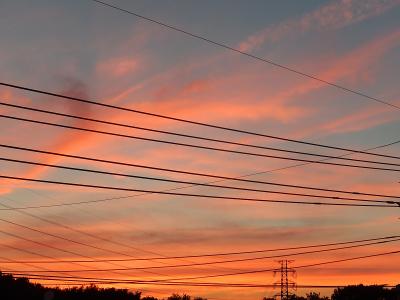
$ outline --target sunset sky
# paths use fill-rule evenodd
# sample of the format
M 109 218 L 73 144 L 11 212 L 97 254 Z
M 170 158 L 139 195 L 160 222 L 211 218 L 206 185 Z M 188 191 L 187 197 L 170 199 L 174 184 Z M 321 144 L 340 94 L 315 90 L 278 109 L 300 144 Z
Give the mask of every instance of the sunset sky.
M 359 150 L 364 150 L 400 140 L 400 109 L 328 85 L 214 45 L 91 1 L 2 0 L 0 4 L 0 81 L 148 112 L 293 139 Z M 138 193 L 0 179 L 0 270 L 7 271 L 73 270 L 119 268 L 109 263 L 9 264 L 6 260 L 30 261 L 35 260 L 113 259 L 134 257 L 178 256 L 312 245 L 397 235 L 400 227 L 400 208 L 381 208 L 263 203 Z M 400 102 L 400 0 L 274 1 L 182 1 L 149 1 L 108 0 L 112 4 L 210 39 L 398 106 Z M 288 168 L 299 162 L 190 148 L 28 123 L 0 117 L 1 144 L 166 168 L 234 177 L 249 175 L 247 179 L 367 193 L 400 195 L 399 172 L 310 164 Z M 337 156 L 348 153 L 209 128 L 81 103 L 0 86 L 0 101 L 85 117 L 236 142 Z M 0 175 L 37 179 L 160 191 L 186 187 L 175 192 L 264 199 L 331 202 L 332 200 L 254 192 L 236 191 L 88 173 L 0 161 Z M 297 270 L 297 284 L 333 285 L 387 283 L 400 284 L 400 254 L 385 256 Z M 152 280 L 203 276 L 279 267 L 275 259 L 195 267 L 109 272 L 79 272 L 68 275 L 87 277 Z M 143 137 L 228 149 L 307 159 L 311 157 L 196 140 L 32 112 L 0 105 L 0 114 Z M 0 157 L 137 175 L 207 183 L 215 179 L 92 162 L 9 149 L 0 146 Z M 127 287 L 160 298 L 177 291 L 214 299 L 251 300 L 274 295 L 279 289 L 196 287 L 118 284 L 114 287 Z M 293 257 L 293 266 L 399 250 L 400 242 Z M 272 284 L 277 280 L 270 271 L 254 274 L 198 279 L 205 282 Z M 319 194 L 328 193 L 226 181 L 217 184 L 242 187 Z M 19 210 L 6 210 L 15 207 L 44 206 L 120 197 L 125 198 L 84 204 Z M 117 263 L 124 267 L 163 266 L 159 261 Z M 398 156 L 400 143 L 374 151 L 378 153 Z M 395 163 L 399 160 L 352 154 L 349 158 L 376 160 Z M 163 262 L 171 265 L 211 260 L 204 258 Z M 320 293 L 329 295 L 333 290 L 325 289 Z M 217 259 L 253 257 L 249 255 Z M 309 290 L 298 289 L 300 295 Z

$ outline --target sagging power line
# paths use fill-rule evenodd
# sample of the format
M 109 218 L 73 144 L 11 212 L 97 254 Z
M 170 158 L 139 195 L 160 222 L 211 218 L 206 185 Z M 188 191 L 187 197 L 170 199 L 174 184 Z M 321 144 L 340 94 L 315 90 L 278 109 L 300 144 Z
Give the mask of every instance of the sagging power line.
M 12 162 L 53 168 L 75 171 L 93 173 L 97 174 L 118 176 L 145 180 L 167 182 L 172 183 L 187 184 L 197 186 L 203 186 L 223 189 L 256 192 L 269 193 L 274 194 L 296 196 L 303 196 L 305 197 L 340 200 L 344 200 L 358 202 L 365 202 L 380 203 L 393 204 L 393 201 L 383 200 L 362 199 L 356 198 L 335 196 L 300 193 L 270 190 L 249 188 L 211 184 L 201 183 L 189 181 L 168 179 L 155 177 L 135 175 L 117 172 L 113 172 L 105 171 L 83 168 L 73 167 L 62 165 L 57 165 L 37 162 L 24 160 L 12 159 L 8 158 L 0 157 L 0 161 Z
M 375 166 L 356 165 L 341 163 L 326 162 L 325 160 L 315 160 L 305 159 L 258 153 L 235 150 L 231 150 L 222 148 L 208 146 L 196 145 L 172 141 L 163 140 L 136 136 L 112 132 L 67 125 L 52 122 L 42 121 L 31 119 L 7 115 L 0 115 L 1 118 L 9 119 L 11 120 L 56 127 L 61 128 L 93 133 L 117 137 L 141 140 L 145 141 L 158 142 L 166 144 L 182 146 L 199 149 L 216 151 L 257 157 L 268 158 L 301 162 L 333 166 L 349 167 L 351 168 L 375 170 L 396 172 L 400 172 L 400 169 L 394 168 L 387 168 Z M 351 159 L 347 158 L 347 160 L 355 160 L 361 162 L 373 163 L 400 167 L 400 164 L 396 163 L 379 162 Z M 332 157 L 329 159 L 335 158 L 342 159 L 339 157 Z
M 146 284 L 153 284 L 157 285 L 168 284 L 185 284 L 184 280 L 193 280 L 198 279 L 213 278 L 234 276 L 248 274 L 265 273 L 280 270 L 276 268 L 272 268 L 270 269 L 264 269 L 245 271 L 233 273 L 220 274 L 210 275 L 206 275 L 194 277 L 184 277 L 168 279 L 163 279 L 148 281 L 141 281 L 141 283 Z M 383 252 L 369 255 L 359 256 L 344 259 L 334 260 L 296 266 L 293 266 L 294 269 L 307 268 L 324 265 L 333 264 L 357 260 L 361 260 L 371 258 L 396 254 L 400 253 L 400 250 L 397 251 Z M 116 282 L 121 283 L 130 283 L 134 282 L 136 283 L 139 281 L 125 280 L 120 280 L 106 279 L 102 278 L 99 280 L 99 278 L 89 277 L 65 276 L 63 277 L 51 275 L 47 275 L 46 278 L 50 278 L 61 279 L 67 282 L 69 279 L 76 280 L 82 280 L 100 281 L 106 283 L 112 283 Z M 32 277 L 36 276 L 43 277 L 43 275 L 37 274 L 22 273 L 14 272 L 12 269 L 13 274 L 18 275 Z
M 250 183 L 285 187 L 305 189 L 319 191 L 341 193 L 347 194 L 367 196 L 389 198 L 400 198 L 400 196 L 384 194 L 370 193 L 355 191 L 340 190 L 336 189 L 312 187 L 312 186 L 297 185 L 266 181 L 259 180 L 243 179 L 243 177 L 264 173 L 265 172 L 260 172 L 237 177 L 232 177 L 216 174 L 204 173 L 185 170 L 172 169 L 140 164 L 120 161 L 108 160 L 103 158 L 82 156 L 50 151 L 5 144 L 0 144 L 1 149 L 2 148 L 45 154 L 62 157 L 89 161 L 94 162 L 123 166 L 147 169 L 157 171 L 167 172 L 186 175 L 190 175 L 223 180 L 243 182 L 244 183 Z M 272 171 L 264 171 L 266 172 L 273 172 Z M 210 184 L 215 182 L 211 182 Z
M 85 117 L 69 114 L 57 112 L 36 108 L 2 102 L 0 102 L 0 105 L 21 109 L 43 113 L 70 118 L 93 122 L 103 124 L 145 131 L 170 135 L 206 141 L 209 142 L 214 142 L 237 146 L 248 147 L 258 149 L 275 151 L 279 152 L 303 155 L 349 161 L 361 162 L 386 165 L 399 166 L 398 164 L 376 161 L 357 159 L 315 153 L 302 151 L 298 151 L 272 147 L 263 146 L 226 140 L 186 134 L 162 130 L 151 128 L 143 127 L 97 119 Z M 197 147 L 198 145 L 183 143 L 174 143 L 174 145 L 190 147 Z M 149 141 L 164 143 L 171 143 L 167 140 L 153 139 L 145 139 Z M 379 157 L 400 159 L 400 157 L 382 154 L 378 154 Z M 207 150 L 221 151 L 221 149 L 211 147 Z M 248 153 L 245 152 L 237 154 L 257 155 L 257 153 Z M 134 139 L 141 139 L 141 137 L 133 136 L 129 136 Z M 10 117 L 8 116 L 0 116 L 3 117 Z
M 99 185 L 87 184 L 68 182 L 64 182 L 49 180 L 43 180 L 30 178 L 11 176 L 4 175 L 0 175 L 0 178 L 15 180 L 20 181 L 25 181 L 58 185 L 81 187 L 100 189 L 113 190 L 129 192 L 135 192 L 166 195 L 173 196 L 181 196 L 193 198 L 202 198 L 228 200 L 238 201 L 261 202 L 265 203 L 296 204 L 310 205 L 327 206 L 336 206 L 359 207 L 382 208 L 396 208 L 399 206 L 395 203 L 391 204 L 362 204 L 346 203 L 324 202 L 305 201 L 287 200 L 259 199 L 255 198 L 237 197 L 233 197 L 213 195 L 169 192 L 153 190 L 149 190 L 128 188 L 118 187 Z
M 267 256 L 236 259 L 217 261 L 200 262 L 196 263 L 156 266 L 134 267 L 115 268 L 101 269 L 75 269 L 47 271 L 35 271 L 38 273 L 47 273 L 58 272 L 69 273 L 92 272 L 103 272 L 118 271 L 141 270 L 163 269 L 178 268 L 198 266 L 213 265 L 233 263 L 248 262 L 276 258 L 288 257 L 297 256 L 320 253 L 350 249 L 358 248 L 368 246 L 395 242 L 400 241 L 400 239 L 395 239 L 393 240 L 388 240 L 358 245 L 344 246 L 340 247 L 307 251 L 274 255 Z M 21 273 L 25 272 L 29 273 L 36 272 L 29 270 L 22 271 L 15 271 Z M 114 260 L 103 260 L 107 262 Z M 90 262 L 96 262 L 97 264 L 98 260 Z M 2 218 L 0 221 L 4 221 Z M 11 222 L 9 223 L 16 224 Z
M 306 78 L 314 80 L 327 85 L 341 90 L 347 92 L 357 95 L 370 100 L 384 104 L 397 109 L 400 109 L 400 106 L 391 103 L 375 97 L 370 96 L 360 91 L 354 90 L 336 83 L 334 83 L 316 76 L 317 75 L 312 75 L 305 72 L 297 70 L 293 68 L 280 63 L 275 62 L 271 60 L 264 58 L 258 56 L 241 50 L 228 45 L 222 42 L 219 42 L 198 34 L 195 34 L 186 30 L 160 21 L 153 18 L 147 17 L 136 12 L 130 10 L 124 9 L 120 7 L 103 1 L 97 0 L 89 0 L 97 3 L 102 5 L 113 9 L 136 17 L 141 19 L 158 25 L 171 30 L 178 32 L 185 35 L 205 42 L 245 56 L 260 62 L 266 63 L 278 68 L 288 71 Z
M 175 256 L 153 257 L 140 258 L 122 259 L 97 259 L 96 262 L 111 261 L 144 261 L 167 260 L 175 259 L 196 258 L 203 258 L 223 256 L 243 255 L 248 254 L 255 254 L 269 252 L 273 252 L 306 249 L 333 246 L 362 243 L 385 240 L 390 240 L 400 238 L 400 235 L 391 235 L 393 236 L 377 237 L 378 238 L 363 239 L 348 241 L 332 243 L 319 244 L 300 246 L 267 249 L 249 250 L 245 251 L 229 252 L 210 253 L 191 255 Z M 58 261 L 50 260 L 29 260 L 23 262 L 32 263 L 57 263 L 80 262 L 93 262 L 90 260 L 56 260 Z M 5 263 L 7 262 L 0 261 L 0 263 Z
M 158 114 L 114 105 L 107 104 L 96 101 L 65 95 L 37 89 L 30 88 L 25 86 L 2 82 L 0 82 L 0 85 L 16 89 L 18 89 L 41 94 L 70 100 L 105 107 L 122 111 L 140 114 L 184 123 L 206 127 L 211 128 L 233 132 L 261 137 L 283 141 L 297 143 L 312 146 L 326 148 L 328 149 L 345 151 L 354 153 L 398 159 L 398 157 L 393 157 L 382 154 L 373 153 L 360 150 L 356 150 L 348 148 L 327 145 L 282 137 L 249 131 L 227 127 L 201 122 Z

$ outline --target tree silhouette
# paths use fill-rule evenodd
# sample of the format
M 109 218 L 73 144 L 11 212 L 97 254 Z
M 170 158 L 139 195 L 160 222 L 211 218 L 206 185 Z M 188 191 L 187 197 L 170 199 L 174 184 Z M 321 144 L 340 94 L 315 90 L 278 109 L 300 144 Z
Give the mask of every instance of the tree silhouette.
M 75 287 L 63 289 L 59 288 L 48 288 L 38 284 L 33 284 L 26 278 L 15 278 L 11 275 L 7 275 L 0 272 L 0 300 L 160 300 L 151 296 L 141 297 L 141 292 L 132 292 L 126 289 L 102 288 L 92 285 L 85 287 Z M 383 300 L 400 300 L 400 285 L 390 289 L 380 285 L 372 285 L 370 286 L 358 285 L 356 286 L 349 286 L 335 289 L 331 298 L 325 296 L 321 297 L 319 293 L 313 292 L 307 293 L 306 297 L 291 295 L 288 300 Z M 191 300 L 192 298 L 186 294 L 173 294 L 165 300 Z M 199 297 L 194 297 L 193 300 L 207 300 L 207 299 Z M 265 298 L 264 296 L 263 300 L 274 300 L 274 298 Z
M 191 300 L 191 297 L 189 295 L 183 294 L 182 296 L 178 294 L 174 294 L 172 295 L 166 299 L 169 300 Z
M 306 295 L 306 299 L 309 300 L 329 300 L 329 297 L 321 297 L 320 294 L 321 293 L 311 292 L 307 294 Z
M 331 299 L 334 300 L 400 300 L 400 285 L 398 285 L 392 289 L 388 289 L 381 285 L 372 285 L 370 286 L 359 285 L 355 286 L 349 286 L 342 288 L 335 289 Z

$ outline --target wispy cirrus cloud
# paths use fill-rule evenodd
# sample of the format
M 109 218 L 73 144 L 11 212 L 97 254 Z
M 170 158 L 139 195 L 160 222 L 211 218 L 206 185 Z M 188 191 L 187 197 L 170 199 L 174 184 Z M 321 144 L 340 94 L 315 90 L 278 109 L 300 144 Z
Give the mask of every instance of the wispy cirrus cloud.
M 314 31 L 336 30 L 344 27 L 379 15 L 400 4 L 400 0 L 385 0 L 387 1 L 371 0 L 360 1 L 352 0 L 339 0 L 320 7 L 313 11 L 306 14 L 299 18 L 288 20 L 278 24 L 266 28 L 257 33 L 252 35 L 240 43 L 238 47 L 242 51 L 250 51 L 254 50 L 266 42 L 275 42 L 288 36 L 293 34 Z

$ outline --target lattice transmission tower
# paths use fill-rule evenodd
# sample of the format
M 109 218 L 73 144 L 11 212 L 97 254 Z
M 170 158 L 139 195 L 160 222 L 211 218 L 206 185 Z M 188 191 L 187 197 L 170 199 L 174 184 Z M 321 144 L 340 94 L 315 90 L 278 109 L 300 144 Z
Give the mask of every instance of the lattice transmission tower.
M 280 276 L 280 280 L 274 284 L 277 286 L 280 285 L 280 293 L 275 295 L 275 299 L 285 300 L 289 300 L 291 295 L 292 295 L 291 290 L 295 290 L 296 288 L 296 283 L 292 280 L 290 278 L 294 279 L 296 275 L 296 271 L 292 268 L 289 267 L 290 263 L 294 262 L 291 260 L 278 260 L 280 261 L 276 261 L 280 264 L 280 269 L 274 271 L 274 275 L 275 277 L 278 273 Z

